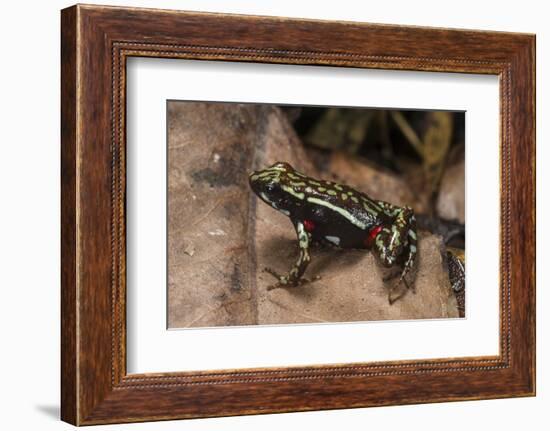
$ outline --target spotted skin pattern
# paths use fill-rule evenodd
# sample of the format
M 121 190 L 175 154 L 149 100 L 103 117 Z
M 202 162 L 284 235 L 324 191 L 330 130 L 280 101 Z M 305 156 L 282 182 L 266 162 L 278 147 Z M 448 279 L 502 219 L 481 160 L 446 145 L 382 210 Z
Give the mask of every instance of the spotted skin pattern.
M 250 187 L 259 198 L 270 206 L 288 216 L 294 225 L 298 239 L 300 253 L 297 261 L 287 275 L 281 275 L 270 269 L 265 269 L 277 278 L 279 284 L 269 287 L 293 287 L 308 281 L 302 277 L 311 260 L 309 248 L 313 240 L 334 245 L 341 248 L 370 249 L 378 258 L 382 265 L 389 268 L 398 265 L 402 267 L 399 280 L 396 287 L 403 285 L 414 290 L 414 279 L 417 251 L 417 241 L 416 222 L 413 210 L 409 206 L 399 207 L 383 201 L 372 199 L 366 195 L 346 185 L 323 180 L 313 179 L 297 171 L 286 162 L 277 162 L 266 169 L 252 172 L 249 177 Z M 400 292 L 396 297 L 395 292 L 390 291 L 390 303 L 402 296 L 405 291 Z
M 447 259 L 450 284 L 457 300 L 458 309 L 459 313 L 459 317 L 465 317 L 465 263 L 465 255 L 464 250 L 451 247 L 447 247 Z

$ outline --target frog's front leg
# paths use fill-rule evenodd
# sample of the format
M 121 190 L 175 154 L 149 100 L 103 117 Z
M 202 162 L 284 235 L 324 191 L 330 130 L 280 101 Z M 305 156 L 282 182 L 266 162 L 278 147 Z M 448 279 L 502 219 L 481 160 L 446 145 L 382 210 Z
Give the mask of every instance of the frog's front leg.
M 309 249 L 311 242 L 311 236 L 305 229 L 304 224 L 300 221 L 295 221 L 294 224 L 298 239 L 299 245 L 299 255 L 298 259 L 293 267 L 287 275 L 280 275 L 275 271 L 269 268 L 264 269 L 278 279 L 278 283 L 267 288 L 269 290 L 281 287 L 293 287 L 308 281 L 301 278 L 305 271 L 311 260 Z
M 402 282 L 408 289 L 411 285 L 414 292 L 414 283 L 409 284 L 406 278 L 407 274 L 413 269 L 415 264 L 417 251 L 416 246 L 417 241 L 416 234 L 416 222 L 413 211 L 410 207 L 398 208 L 393 206 L 392 211 L 394 218 L 392 225 L 383 227 L 376 237 L 374 247 L 376 253 L 383 265 L 387 267 L 391 267 L 398 263 L 404 262 L 399 281 L 396 288 L 400 287 Z M 390 303 L 394 302 L 402 296 L 406 291 L 390 291 L 389 298 Z

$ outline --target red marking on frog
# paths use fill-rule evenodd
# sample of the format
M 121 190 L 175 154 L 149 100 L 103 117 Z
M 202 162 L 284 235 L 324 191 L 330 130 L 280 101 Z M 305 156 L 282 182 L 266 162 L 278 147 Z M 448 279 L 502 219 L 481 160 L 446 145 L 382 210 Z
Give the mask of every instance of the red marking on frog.
M 315 229 L 315 225 L 313 221 L 308 220 L 304 220 L 303 223 L 304 227 L 307 232 L 311 232 Z
M 368 235 L 364 242 L 367 247 L 371 247 L 376 237 L 380 232 L 383 228 L 381 225 L 377 225 L 379 226 L 376 226 L 370 230 Z

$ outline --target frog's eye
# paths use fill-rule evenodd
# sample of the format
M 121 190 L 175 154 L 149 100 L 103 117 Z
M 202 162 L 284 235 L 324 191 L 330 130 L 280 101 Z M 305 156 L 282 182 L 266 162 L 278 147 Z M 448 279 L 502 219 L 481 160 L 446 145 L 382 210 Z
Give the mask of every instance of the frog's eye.
M 275 189 L 275 184 L 273 183 L 267 183 L 265 187 L 266 191 L 269 193 L 273 192 Z

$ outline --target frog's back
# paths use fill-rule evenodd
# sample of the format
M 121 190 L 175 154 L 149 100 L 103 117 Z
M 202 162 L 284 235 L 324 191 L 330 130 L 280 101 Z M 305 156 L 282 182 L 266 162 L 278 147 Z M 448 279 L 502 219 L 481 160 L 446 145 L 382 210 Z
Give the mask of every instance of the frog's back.
M 387 217 L 381 202 L 372 200 L 365 194 L 349 186 L 330 181 L 312 178 L 297 171 L 288 164 L 283 162 L 278 162 L 266 170 L 254 173 L 252 179 L 257 178 L 262 184 L 258 189 L 259 195 L 266 198 L 265 193 L 269 184 L 276 184 L 285 197 L 280 203 L 269 202 L 277 209 L 281 210 L 281 204 L 286 209 L 289 216 L 297 221 L 311 220 L 317 227 L 315 234 L 326 234 L 332 237 L 332 232 L 345 234 L 346 237 L 361 240 L 374 227 L 382 223 Z
M 326 240 L 343 248 L 364 248 L 368 245 L 366 241 L 372 228 L 380 224 L 382 220 L 382 209 L 366 195 L 348 186 L 328 181 L 312 179 L 303 180 L 306 185 L 298 185 L 295 191 L 304 194 L 305 211 L 299 217 L 312 223 L 311 233 L 316 240 Z
M 305 193 L 308 198 L 308 202 L 316 202 L 323 201 L 335 207 L 343 209 L 354 213 L 366 223 L 373 223 L 375 219 L 379 218 L 384 212 L 380 202 L 373 200 L 363 193 L 349 186 L 329 181 L 317 180 L 313 180 L 321 186 L 312 187 L 310 186 L 305 188 Z

